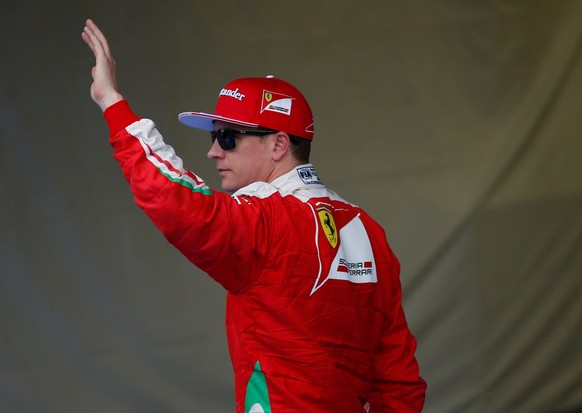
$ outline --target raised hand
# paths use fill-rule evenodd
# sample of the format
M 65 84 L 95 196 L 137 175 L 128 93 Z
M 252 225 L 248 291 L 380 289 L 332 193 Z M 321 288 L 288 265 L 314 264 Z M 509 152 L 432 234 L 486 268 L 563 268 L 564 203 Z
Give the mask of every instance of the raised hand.
M 85 41 L 95 55 L 96 63 L 92 70 L 93 82 L 90 89 L 91 97 L 99 106 L 104 111 L 110 106 L 124 98 L 117 90 L 116 77 L 116 64 L 111 54 L 106 37 L 92 20 L 88 19 L 84 28 L 82 35 L 83 40 Z

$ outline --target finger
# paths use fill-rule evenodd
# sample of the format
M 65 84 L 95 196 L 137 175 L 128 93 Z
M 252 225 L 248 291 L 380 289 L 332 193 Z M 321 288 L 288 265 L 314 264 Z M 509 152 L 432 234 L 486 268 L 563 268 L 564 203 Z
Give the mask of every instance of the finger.
M 105 54 L 108 58 L 111 58 L 111 55 L 108 43 L 106 38 L 97 25 L 90 19 L 88 19 L 86 23 L 88 28 L 89 28 L 94 35 L 99 41 Z
M 94 32 L 89 26 L 85 26 L 84 31 L 82 36 L 85 41 L 89 46 L 95 55 L 98 60 L 103 57 L 107 57 L 102 46 L 101 42 Z
M 92 42 L 90 37 L 87 33 L 83 32 L 82 32 L 81 36 L 84 41 L 89 47 L 93 52 L 95 55 L 95 47 Z

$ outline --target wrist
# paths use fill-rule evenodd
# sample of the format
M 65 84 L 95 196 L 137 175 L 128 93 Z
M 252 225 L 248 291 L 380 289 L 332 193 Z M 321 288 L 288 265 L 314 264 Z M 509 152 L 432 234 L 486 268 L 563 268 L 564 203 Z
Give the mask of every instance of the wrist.
M 114 92 L 103 97 L 96 102 L 103 112 L 104 112 L 111 106 L 123 100 L 124 100 L 123 96 L 117 92 Z

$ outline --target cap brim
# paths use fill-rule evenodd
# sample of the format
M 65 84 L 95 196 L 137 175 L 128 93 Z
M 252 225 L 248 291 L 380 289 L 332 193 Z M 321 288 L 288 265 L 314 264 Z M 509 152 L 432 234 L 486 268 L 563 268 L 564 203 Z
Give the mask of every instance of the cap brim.
M 255 123 L 251 123 L 238 120 L 217 115 L 201 112 L 183 112 L 178 115 L 178 120 L 185 125 L 198 129 L 209 131 L 214 130 L 214 122 L 218 120 L 219 121 L 235 124 L 247 127 L 258 127 L 259 125 Z

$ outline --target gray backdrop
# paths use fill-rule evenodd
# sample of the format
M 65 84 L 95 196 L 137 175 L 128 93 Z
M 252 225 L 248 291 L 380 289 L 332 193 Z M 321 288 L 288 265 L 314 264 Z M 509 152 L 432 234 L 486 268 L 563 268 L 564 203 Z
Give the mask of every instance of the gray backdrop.
M 212 110 L 218 90 L 232 78 L 273 74 L 297 85 L 311 101 L 317 123 L 313 160 L 325 182 L 347 199 L 367 209 L 387 230 L 391 245 L 401 260 L 406 314 L 419 344 L 417 355 L 429 386 L 425 413 L 472 412 L 555 412 L 582 406 L 582 115 L 582 1 L 574 0 L 431 1 L 427 0 L 245 1 L 60 0 L 30 2 L 2 0 L 0 12 L 0 412 L 234 412 L 232 375 L 224 334 L 224 292 L 174 250 L 138 210 L 113 158 L 101 112 L 88 96 L 93 58 L 80 36 L 86 17 L 93 17 L 108 36 L 118 64 L 120 89 L 141 116 L 153 118 L 166 138 L 194 171 L 214 187 L 219 183 L 212 162 L 206 159 L 209 138 L 176 122 L 179 111 Z

